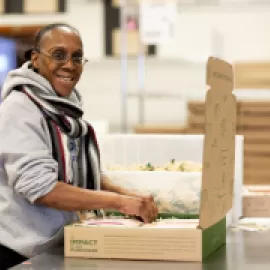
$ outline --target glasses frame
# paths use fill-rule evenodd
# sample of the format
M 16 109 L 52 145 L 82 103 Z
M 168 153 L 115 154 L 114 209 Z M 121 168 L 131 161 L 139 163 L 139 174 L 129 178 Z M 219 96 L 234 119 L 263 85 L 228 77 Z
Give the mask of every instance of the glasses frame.
M 51 58 L 52 61 L 58 64 L 65 64 L 69 61 L 71 60 L 73 64 L 73 65 L 78 66 L 84 66 L 87 62 L 88 64 L 88 59 L 84 57 L 82 57 L 82 62 L 83 63 L 79 64 L 75 62 L 74 61 L 72 57 L 67 54 L 67 58 L 63 60 L 57 60 L 53 58 L 53 54 L 49 52 L 44 52 L 39 49 L 34 49 L 34 51 L 39 52 L 37 53 L 42 54 L 46 56 Z

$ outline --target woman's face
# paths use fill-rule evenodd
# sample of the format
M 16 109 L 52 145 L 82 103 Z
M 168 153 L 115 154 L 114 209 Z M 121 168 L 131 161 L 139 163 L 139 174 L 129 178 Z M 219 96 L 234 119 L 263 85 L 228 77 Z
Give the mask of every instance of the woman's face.
M 83 68 L 82 57 L 83 59 L 83 48 L 80 36 L 73 30 L 66 27 L 62 27 L 58 28 L 55 28 L 49 31 L 41 38 L 39 51 L 34 51 L 32 54 L 31 60 L 34 67 L 38 70 L 39 74 L 46 78 L 50 83 L 57 94 L 63 97 L 69 96 L 80 78 Z

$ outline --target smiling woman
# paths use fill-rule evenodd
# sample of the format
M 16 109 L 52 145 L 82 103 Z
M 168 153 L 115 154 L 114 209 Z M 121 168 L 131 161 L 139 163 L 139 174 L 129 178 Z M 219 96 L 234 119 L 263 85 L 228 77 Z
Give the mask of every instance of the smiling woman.
M 56 92 L 61 96 L 69 96 L 74 87 L 79 80 L 82 73 L 83 66 L 87 61 L 83 55 L 83 46 L 81 38 L 78 31 L 69 25 L 63 24 L 53 24 L 55 25 L 50 25 L 42 29 L 36 37 L 34 47 L 27 55 L 31 58 L 31 61 L 35 70 L 50 82 Z
M 75 87 L 79 80 L 83 70 L 84 65 L 87 61 L 84 57 L 82 41 L 78 31 L 71 26 L 64 24 L 52 24 L 41 29 L 35 38 L 34 47 L 26 53 L 27 61 L 19 68 L 10 72 L 5 80 L 2 90 L 2 103 L 0 107 L 0 217 L 6 217 L 0 219 L 0 268 L 5 269 L 26 259 L 34 256 L 62 242 L 64 226 L 80 219 L 77 211 L 92 211 L 99 217 L 102 213 L 102 209 L 115 209 L 127 215 L 137 216 L 147 223 L 153 221 L 157 215 L 157 207 L 152 197 L 133 193 L 113 184 L 101 171 L 99 151 L 93 128 L 83 118 L 82 101 L 79 93 Z

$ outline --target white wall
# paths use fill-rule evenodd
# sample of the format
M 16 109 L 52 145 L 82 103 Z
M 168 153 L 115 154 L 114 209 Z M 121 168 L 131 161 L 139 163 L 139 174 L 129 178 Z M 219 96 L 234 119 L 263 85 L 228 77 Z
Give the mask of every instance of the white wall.
M 230 61 L 243 61 L 270 60 L 270 8 L 258 9 L 246 7 L 242 9 L 209 9 L 188 11 L 184 11 L 178 14 L 176 25 L 176 31 L 175 38 L 172 44 L 160 46 L 159 51 L 160 58 L 181 58 L 198 60 L 209 54 L 216 54 L 212 45 L 212 41 L 211 32 L 213 28 L 220 32 L 223 44 L 222 49 L 224 58 Z
M 246 7 L 244 8 L 222 8 L 186 9 L 180 10 L 177 17 L 175 38 L 172 44 L 159 46 L 158 52 L 159 58 L 172 58 L 198 60 L 203 59 L 210 54 L 215 54 L 217 53 L 213 48 L 212 30 L 215 29 L 220 32 L 221 36 L 223 58 L 232 61 L 243 60 L 245 61 L 270 59 L 270 19 L 270 8 L 263 8 Z M 104 37 L 103 0 L 67 0 L 67 13 L 58 15 L 31 15 L 27 16 L 21 15 L 10 15 L 0 16 L 0 24 L 28 24 L 49 23 L 59 21 L 65 21 L 75 26 L 80 30 L 85 46 L 86 56 L 93 60 L 97 60 L 104 57 Z
M 44 24 L 56 22 L 64 22 L 69 23 L 78 28 L 81 33 L 83 40 L 85 48 L 85 54 L 87 58 L 94 59 L 99 59 L 103 57 L 104 52 L 103 43 L 104 45 L 103 26 L 103 4 L 101 0 L 67 0 L 67 11 L 65 14 L 49 15 L 3 15 L 0 16 L 0 25 L 9 25 L 13 24 L 18 25 Z
M 221 42 L 223 42 L 222 51 L 224 58 L 231 61 L 268 60 L 270 59 L 270 20 L 270 8 L 263 8 L 246 7 L 244 8 L 224 8 L 184 9 L 179 11 L 177 18 L 175 39 L 172 44 L 159 46 L 158 52 L 159 58 L 172 58 L 197 60 L 203 59 L 210 54 L 214 54 L 218 53 L 213 49 L 213 43 L 212 30 L 215 29 L 220 32 Z M 85 46 L 86 56 L 92 60 L 97 60 L 104 57 L 104 32 L 103 5 L 102 0 L 67 0 L 67 13 L 58 15 L 31 15 L 27 16 L 21 15 L 10 15 L 0 16 L 0 24 L 18 24 L 16 25 L 29 24 L 48 23 L 60 21 L 68 22 L 76 27 L 80 30 Z
M 186 120 L 186 100 L 201 98 L 205 93 L 205 72 L 206 68 L 205 63 L 203 65 L 183 63 L 171 60 L 153 60 L 147 59 L 146 64 L 145 93 L 152 94 L 152 96 L 145 99 L 145 123 L 152 124 L 169 124 L 184 125 Z M 119 130 L 121 126 L 121 89 L 120 85 L 121 79 L 120 60 L 114 59 L 108 59 L 100 62 L 91 62 L 85 66 L 84 73 L 78 87 L 83 96 L 84 100 L 85 117 L 89 120 L 105 120 L 109 121 L 110 130 Z M 138 99 L 129 96 L 127 113 L 128 127 L 130 129 L 139 123 L 139 110 Z M 138 91 L 137 70 L 137 60 L 128 60 L 128 91 L 133 93 Z M 166 95 L 161 98 L 157 95 L 153 96 L 153 94 L 161 94 Z
M 146 93 L 162 92 L 169 95 L 178 94 L 177 98 L 148 98 L 145 107 L 146 111 L 145 118 L 147 123 L 159 123 L 184 124 L 186 120 L 186 100 L 193 98 L 199 98 L 204 95 L 205 85 L 205 61 L 202 65 L 182 63 L 179 59 L 203 60 L 209 54 L 216 53 L 212 51 L 211 29 L 215 27 L 221 34 L 222 40 L 224 40 L 223 57 L 227 60 L 270 60 L 270 10 L 252 10 L 248 9 L 242 10 L 191 10 L 180 12 L 177 19 L 176 38 L 172 44 L 160 46 L 158 53 L 159 57 L 155 60 L 148 59 L 146 63 Z M 110 129 L 117 130 L 121 127 L 121 84 L 120 59 L 103 60 L 104 44 L 103 6 L 101 0 L 68 0 L 68 13 L 52 16 L 43 15 L 33 16 L 19 16 L 9 15 L 0 17 L 0 24 L 36 24 L 62 21 L 70 23 L 80 30 L 85 46 L 85 55 L 91 60 L 86 67 L 78 87 L 84 98 L 85 117 L 89 120 L 109 120 Z M 137 61 L 129 61 L 128 90 L 134 92 L 138 90 L 137 71 Z M 128 107 L 128 119 L 130 128 L 138 122 L 139 108 L 135 98 L 129 98 Z
M 82 36 L 83 41 L 85 50 L 85 54 L 90 60 L 99 59 L 104 56 L 104 32 L 103 5 L 103 1 L 97 0 L 69 0 L 68 2 L 69 14 L 67 19 L 69 23 L 73 25 L 78 28 Z

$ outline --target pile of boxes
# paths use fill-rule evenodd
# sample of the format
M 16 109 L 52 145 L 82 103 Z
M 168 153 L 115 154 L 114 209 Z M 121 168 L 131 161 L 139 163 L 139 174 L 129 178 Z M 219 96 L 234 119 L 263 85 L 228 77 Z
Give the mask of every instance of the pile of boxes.
M 247 186 L 244 188 L 243 197 L 243 216 L 246 217 L 270 217 L 270 186 Z
M 237 134 L 244 135 L 244 185 L 265 185 L 270 184 L 270 106 L 270 102 L 264 101 L 237 101 Z M 204 125 L 205 121 L 204 116 L 205 102 L 193 101 L 195 102 L 189 102 L 188 107 L 188 126 L 184 132 L 194 134 L 199 133 L 204 133 Z

